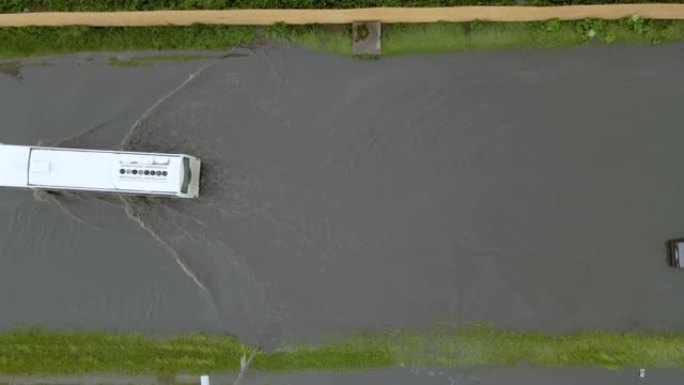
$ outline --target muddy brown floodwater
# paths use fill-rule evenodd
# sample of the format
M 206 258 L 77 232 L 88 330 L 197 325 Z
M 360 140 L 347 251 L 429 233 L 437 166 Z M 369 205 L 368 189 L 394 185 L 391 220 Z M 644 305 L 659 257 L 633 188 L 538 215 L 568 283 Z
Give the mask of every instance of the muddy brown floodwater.
M 398 328 L 414 330 L 484 321 L 498 327 L 559 332 L 583 329 L 636 330 L 683 330 L 684 307 L 680 306 L 684 275 L 666 266 L 664 240 L 684 235 L 684 183 L 680 175 L 684 89 L 684 45 L 652 47 L 606 47 L 422 56 L 361 61 L 285 47 L 244 50 L 228 58 L 121 68 L 82 56 L 45 59 L 52 65 L 28 66 L 0 77 L 1 141 L 16 144 L 54 143 L 58 145 L 189 153 L 203 158 L 202 193 L 198 200 L 101 197 L 85 194 L 48 195 L 0 189 L 0 330 L 36 324 L 55 329 L 130 330 L 164 334 L 197 330 L 234 333 L 246 342 L 311 341 L 334 334 Z

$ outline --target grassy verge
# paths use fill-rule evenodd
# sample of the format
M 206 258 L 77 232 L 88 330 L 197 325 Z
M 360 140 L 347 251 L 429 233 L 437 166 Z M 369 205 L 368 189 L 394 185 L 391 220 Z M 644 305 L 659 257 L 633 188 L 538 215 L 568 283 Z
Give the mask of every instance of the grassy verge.
M 174 50 L 225 50 L 260 40 L 297 44 L 315 50 L 351 56 L 351 28 L 347 26 L 323 26 L 319 25 L 297 26 L 276 25 L 260 29 L 257 35 L 257 28 L 240 26 L 215 26 L 197 25 L 188 27 L 132 27 L 128 28 L 44 27 L 8 28 L 0 29 L 0 59 L 52 54 L 61 54 L 89 51 Z M 632 18 L 614 21 L 591 20 L 571 21 L 550 20 L 545 22 L 511 23 L 482 22 L 462 23 L 406 24 L 383 25 L 383 55 L 395 55 L 417 53 L 438 53 L 481 50 L 564 47 L 588 43 L 609 44 L 615 43 L 638 44 L 654 44 L 679 41 L 684 41 L 684 21 L 659 21 Z
M 548 29 L 544 23 L 446 23 L 419 25 L 393 25 L 384 29 L 383 44 L 383 54 L 388 55 L 397 55 L 409 52 L 431 53 L 454 52 L 476 50 L 487 50 L 523 48 L 554 48 L 578 45 L 588 41 L 587 35 L 578 30 L 576 23 L 553 22 Z
M 249 43 L 254 38 L 254 28 L 238 26 L 229 27 L 197 25 L 188 27 L 121 27 L 103 28 L 81 27 L 37 27 L 15 28 L 0 28 L 0 58 L 12 58 L 51 54 L 62 54 L 78 52 L 148 50 L 225 50 Z
M 263 29 L 266 40 L 282 43 L 292 43 L 316 51 L 329 52 L 347 56 L 352 56 L 352 30 L 351 26 L 333 26 L 317 25 L 291 26 L 279 24 L 278 25 L 270 26 Z
M 382 25 L 382 51 L 385 56 L 422 53 L 442 53 L 481 50 L 491 50 L 533 48 L 559 48 L 587 44 L 656 44 L 680 41 L 684 41 L 684 21 L 659 21 L 632 18 L 614 21 L 593 20 L 571 21 L 550 20 L 545 22 L 509 23 L 490 22 Z M 278 41 L 288 41 L 311 49 L 345 55 L 351 55 L 351 28 L 346 28 L 332 31 L 326 26 L 275 26 L 267 30 L 271 39 Z
M 463 23 L 441 23 L 421 25 L 390 25 L 383 29 L 383 54 L 390 55 L 413 53 L 438 53 L 463 51 L 526 48 L 560 48 L 588 43 L 609 44 L 617 43 L 630 44 L 657 44 L 684 40 L 684 21 L 659 21 L 630 18 L 616 21 L 591 20 L 573 21 L 565 21 L 551 20 L 544 22 L 512 23 L 485 23 L 481 22 Z
M 627 368 L 634 367 L 667 368 L 684 367 L 684 334 L 642 334 L 595 332 L 560 335 L 499 331 L 488 328 L 472 328 L 431 333 L 390 333 L 374 335 L 361 335 L 334 339 L 317 346 L 297 346 L 272 352 L 259 352 L 252 365 L 253 369 L 271 371 L 314 370 L 347 370 L 398 366 L 467 367 L 486 365 L 516 365 L 524 363 L 543 367 L 588 366 L 608 368 Z M 191 335 L 161 340 L 133 334 L 67 333 L 61 334 L 35 330 L 0 335 L 0 373 L 16 375 L 43 374 L 59 375 L 97 373 L 134 374 L 171 374 L 178 373 L 195 374 L 239 369 L 240 356 L 249 354 L 250 348 L 230 336 L 210 335 Z

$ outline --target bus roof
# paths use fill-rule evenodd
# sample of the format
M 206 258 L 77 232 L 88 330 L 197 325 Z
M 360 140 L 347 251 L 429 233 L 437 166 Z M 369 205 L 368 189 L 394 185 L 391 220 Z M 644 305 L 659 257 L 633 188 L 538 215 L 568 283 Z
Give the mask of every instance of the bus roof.
M 39 187 L 72 188 L 93 190 L 146 192 L 176 194 L 179 190 L 183 175 L 182 156 L 178 155 L 129 153 L 121 152 L 33 147 L 30 152 L 28 170 L 28 187 Z
M 27 187 L 28 179 L 28 162 L 30 150 L 30 147 L 22 146 L 0 145 L 0 186 L 19 187 Z

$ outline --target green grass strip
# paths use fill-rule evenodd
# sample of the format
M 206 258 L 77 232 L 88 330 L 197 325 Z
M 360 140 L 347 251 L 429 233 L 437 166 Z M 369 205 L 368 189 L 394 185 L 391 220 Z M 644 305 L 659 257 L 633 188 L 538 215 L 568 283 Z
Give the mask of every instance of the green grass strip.
M 384 55 L 398 55 L 410 53 L 441 53 L 478 50 L 492 50 L 530 48 L 560 48 L 590 43 L 605 44 L 656 44 L 684 41 L 684 21 L 660 21 L 629 18 L 615 21 L 593 20 L 569 21 L 550 20 L 543 22 L 511 23 L 486 22 L 391 25 L 383 27 L 382 51 Z
M 585 332 L 561 335 L 499 331 L 484 326 L 429 333 L 388 333 L 335 338 L 316 346 L 303 345 L 285 348 L 271 352 L 259 352 L 252 363 L 252 369 L 267 371 L 348 370 L 391 367 L 399 365 L 429 367 L 469 367 L 486 365 L 509 366 L 526 364 L 544 367 L 587 366 L 616 369 L 637 367 L 660 368 L 684 368 L 684 334 L 651 334 L 596 332 Z M 231 336 L 194 334 L 165 339 L 157 339 L 136 334 L 76 333 L 56 333 L 36 330 L 0 334 L 0 373 L 11 375 L 64 375 L 101 373 L 139 375 L 144 374 L 193 374 L 238 370 L 241 356 L 250 354 L 250 348 Z
M 295 26 L 279 24 L 264 28 L 264 37 L 268 40 L 283 43 L 293 43 L 306 48 L 316 51 L 329 52 L 347 56 L 352 56 L 352 29 L 350 25 L 340 26 L 313 25 Z
M 386 56 L 459 52 L 479 50 L 504 50 L 530 48 L 561 48 L 586 44 L 657 44 L 684 41 L 684 21 L 661 21 L 629 18 L 615 21 L 593 20 L 569 21 L 550 20 L 543 22 L 505 23 L 497 22 L 445 23 L 417 24 L 394 24 L 382 26 L 382 54 Z M 330 27 L 312 25 L 314 26 L 276 26 L 265 29 L 272 40 L 296 43 L 311 49 L 343 55 L 351 55 L 351 28 L 338 28 L 332 31 Z
M 196 25 L 187 27 L 111 27 L 105 28 L 83 27 L 46 27 L 0 28 L 0 58 L 4 59 L 31 56 L 80 52 L 148 50 L 226 50 L 250 43 L 271 41 L 297 44 L 314 50 L 350 56 L 352 48 L 351 28 L 347 26 L 326 26 L 318 25 L 296 26 L 275 25 L 259 29 L 247 26 L 218 26 Z M 509 23 L 487 22 L 383 25 L 382 50 L 385 56 L 422 53 L 441 53 L 466 51 L 532 48 L 558 48 L 590 43 L 605 44 L 654 44 L 684 41 L 684 21 L 660 21 L 629 18 L 615 21 L 592 20 L 570 21 L 551 20 L 543 22 Z
M 480 50 L 498 50 L 532 48 L 560 48 L 585 44 L 657 44 L 684 41 L 684 21 L 665 21 L 628 18 L 614 21 L 594 20 L 567 21 L 551 20 L 543 22 L 521 22 L 517 23 L 487 22 L 412 24 L 391 24 L 382 26 L 382 53 L 386 56 L 413 54 L 447 53 Z M 333 28 L 313 25 L 309 26 L 274 26 L 266 29 L 268 35 L 272 40 L 296 43 L 311 49 L 345 55 L 351 55 L 351 28 Z
M 110 27 L 106 28 L 84 27 L 46 27 L 0 28 L 0 58 L 11 58 L 53 54 L 63 54 L 79 52 L 146 50 L 228 50 L 240 45 L 245 45 L 254 38 L 254 28 L 241 26 L 218 26 L 196 25 L 188 27 Z

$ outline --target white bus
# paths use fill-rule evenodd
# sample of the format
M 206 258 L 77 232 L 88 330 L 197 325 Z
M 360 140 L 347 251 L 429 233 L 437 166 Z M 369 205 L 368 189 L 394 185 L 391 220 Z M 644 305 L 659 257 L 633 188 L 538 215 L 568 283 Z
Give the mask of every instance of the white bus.
M 172 196 L 183 198 L 196 198 L 199 194 L 200 160 L 188 155 L 94 150 L 6 145 L 0 144 L 0 186 L 18 187 L 47 190 L 75 190 L 143 195 Z

